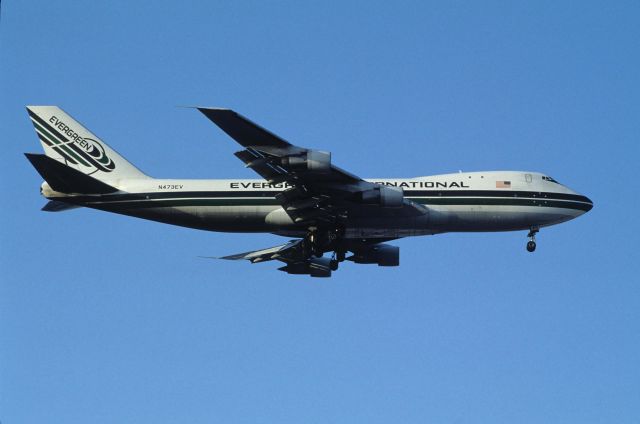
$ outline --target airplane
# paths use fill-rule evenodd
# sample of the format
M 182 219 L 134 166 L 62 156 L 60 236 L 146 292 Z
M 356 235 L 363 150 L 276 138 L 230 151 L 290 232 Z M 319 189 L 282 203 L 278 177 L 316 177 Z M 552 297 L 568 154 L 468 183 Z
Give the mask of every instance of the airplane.
M 392 240 L 408 237 L 454 232 L 488 232 L 528 230 L 526 249 L 532 253 L 536 248 L 536 235 L 541 228 L 574 219 L 592 209 L 593 201 L 543 173 L 520 171 L 460 172 L 450 174 L 398 179 L 363 179 L 334 165 L 330 152 L 296 146 L 228 108 L 196 108 L 243 148 L 234 154 L 262 179 L 156 179 L 145 174 L 57 106 L 26 106 L 45 154 L 25 153 L 26 157 L 44 179 L 39 191 L 49 201 L 41 210 L 53 212 L 86 207 L 196 229 L 221 232 L 270 233 L 294 239 L 278 246 L 221 257 L 228 260 L 247 260 L 254 263 L 276 260 L 285 264 L 278 270 L 315 277 L 329 277 L 343 261 L 389 267 L 399 265 L 399 247 L 387 244 Z

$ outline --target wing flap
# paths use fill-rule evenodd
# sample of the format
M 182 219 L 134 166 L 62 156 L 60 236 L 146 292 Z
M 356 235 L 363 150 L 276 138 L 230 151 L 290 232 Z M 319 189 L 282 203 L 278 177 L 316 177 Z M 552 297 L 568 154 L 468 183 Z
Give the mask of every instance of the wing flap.
M 271 183 L 283 182 L 289 178 L 289 172 L 279 164 L 277 158 L 272 156 L 268 156 L 252 148 L 237 152 L 234 155 L 244 162 L 246 167 L 250 168 Z

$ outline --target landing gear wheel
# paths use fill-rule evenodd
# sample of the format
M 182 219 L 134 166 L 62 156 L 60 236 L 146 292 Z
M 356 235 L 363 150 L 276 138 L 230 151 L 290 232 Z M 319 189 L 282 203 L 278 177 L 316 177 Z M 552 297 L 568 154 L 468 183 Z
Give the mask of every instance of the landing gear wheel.
M 527 243 L 526 248 L 528 252 L 534 252 L 536 249 L 535 235 L 539 232 L 539 227 L 535 226 L 534 226 L 530 228 L 530 232 L 528 234 L 530 241 Z
M 339 261 L 335 259 L 332 259 L 330 262 L 330 268 L 333 272 L 334 271 L 338 270 L 339 265 Z
M 321 246 L 319 244 L 318 239 L 317 228 L 311 228 L 306 238 L 308 249 L 308 253 L 309 257 L 314 256 L 318 258 L 322 257 L 323 253 Z
M 308 250 L 304 252 L 311 257 L 321 258 L 325 252 L 333 251 L 335 252 L 333 258 L 340 262 L 344 261 L 345 257 L 345 253 L 336 252 L 336 249 L 339 249 L 340 241 L 344 233 L 344 228 L 340 226 L 332 228 L 328 227 L 319 228 L 315 227 L 309 227 L 308 232 L 305 238 L 305 246 Z
M 345 259 L 345 251 L 341 250 L 335 250 L 331 258 L 330 265 L 332 271 L 336 271 L 339 267 L 339 263 L 344 261 Z

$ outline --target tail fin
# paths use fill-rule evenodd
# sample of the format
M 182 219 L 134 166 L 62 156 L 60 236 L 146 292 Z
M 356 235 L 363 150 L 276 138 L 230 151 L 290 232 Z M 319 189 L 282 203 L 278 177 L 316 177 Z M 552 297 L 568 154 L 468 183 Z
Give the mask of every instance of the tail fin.
M 148 177 L 61 109 L 55 106 L 27 106 L 28 112 L 45 152 L 46 156 L 95 179 L 107 183 L 123 179 L 144 178 Z

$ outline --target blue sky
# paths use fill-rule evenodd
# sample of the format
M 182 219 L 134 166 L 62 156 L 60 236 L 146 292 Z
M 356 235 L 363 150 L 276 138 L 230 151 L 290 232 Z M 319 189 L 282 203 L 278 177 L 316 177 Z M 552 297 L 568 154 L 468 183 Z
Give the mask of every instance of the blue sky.
M 4 423 L 196 423 L 403 422 L 636 423 L 640 415 L 640 308 L 637 205 L 640 120 L 640 4 L 636 2 L 213 2 L 82 2 L 4 1 L 0 26 L 0 127 L 3 135 L 2 184 L 6 197 L 0 212 L 0 420 Z M 329 281 L 284 275 L 272 264 L 204 261 L 198 255 L 222 255 L 280 243 L 278 236 L 207 233 L 88 210 L 41 213 L 40 178 L 21 154 L 41 150 L 24 108 L 28 104 L 58 104 L 151 176 L 184 178 L 254 178 L 232 154 L 238 146 L 199 113 L 176 105 L 230 106 L 296 144 L 333 151 L 334 162 L 363 177 L 408 177 L 466 170 L 516 169 L 542 171 L 595 200 L 595 209 L 575 221 L 541 231 L 534 255 L 525 252 L 526 232 L 495 234 L 453 234 L 401 240 L 401 268 L 346 265 Z

